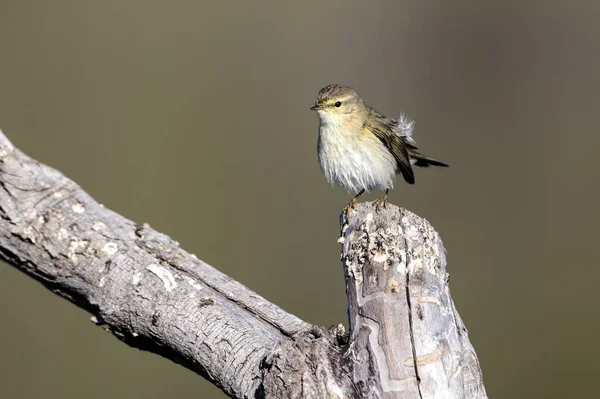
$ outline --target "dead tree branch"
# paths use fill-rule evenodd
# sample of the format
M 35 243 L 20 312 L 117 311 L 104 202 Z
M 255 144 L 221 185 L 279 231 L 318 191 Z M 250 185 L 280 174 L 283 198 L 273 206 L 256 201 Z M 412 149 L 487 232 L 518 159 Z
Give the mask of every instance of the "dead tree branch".
M 486 398 L 477 358 L 449 294 L 443 246 L 437 234 L 426 221 L 411 213 L 391 205 L 377 213 L 369 203 L 360 205 L 348 222 L 344 221 L 343 256 L 349 302 L 350 336 L 340 328 L 331 332 L 298 319 L 180 248 L 177 242 L 145 225 L 140 226 L 102 206 L 61 173 L 28 157 L 16 149 L 0 131 L 0 258 L 40 282 L 50 290 L 92 313 L 96 322 L 129 345 L 162 355 L 205 377 L 233 398 Z
M 343 246 L 343 258 L 346 275 L 346 290 L 349 301 L 349 311 L 352 351 L 355 358 L 353 381 L 365 392 L 379 392 L 377 397 L 394 398 L 462 398 L 477 399 L 486 397 L 480 367 L 474 350 L 469 341 L 466 329 L 458 314 L 450 295 L 444 247 L 438 234 L 427 221 L 404 209 L 388 205 L 384 208 L 371 204 L 362 204 L 345 227 Z

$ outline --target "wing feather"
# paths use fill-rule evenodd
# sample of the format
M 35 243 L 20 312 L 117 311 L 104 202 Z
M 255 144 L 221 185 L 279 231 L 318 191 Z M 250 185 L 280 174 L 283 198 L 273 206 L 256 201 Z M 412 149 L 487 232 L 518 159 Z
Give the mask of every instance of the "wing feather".
M 373 133 L 393 155 L 397 163 L 397 168 L 402 174 L 404 179 L 410 184 L 414 184 L 415 180 L 406 144 L 403 137 L 395 133 L 396 121 L 379 114 L 371 108 L 369 117 L 366 120 L 364 128 Z

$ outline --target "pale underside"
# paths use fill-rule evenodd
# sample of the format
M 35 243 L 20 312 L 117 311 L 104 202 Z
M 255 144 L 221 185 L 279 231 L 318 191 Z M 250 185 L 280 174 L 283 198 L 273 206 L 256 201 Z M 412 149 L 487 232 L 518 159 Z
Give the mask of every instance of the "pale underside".
M 330 184 L 337 186 L 351 193 L 358 193 L 363 189 L 367 191 L 378 190 L 385 190 L 393 188 L 397 165 L 395 158 L 377 137 L 368 134 L 344 133 L 340 134 L 339 128 L 336 134 L 332 134 L 333 125 L 322 124 L 319 131 L 318 152 L 319 162 L 322 170 Z

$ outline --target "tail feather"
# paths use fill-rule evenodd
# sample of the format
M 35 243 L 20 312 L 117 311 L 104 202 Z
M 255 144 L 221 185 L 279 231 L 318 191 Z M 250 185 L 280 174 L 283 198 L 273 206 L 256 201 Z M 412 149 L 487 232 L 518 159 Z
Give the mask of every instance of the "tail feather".
M 425 156 L 419 153 L 410 153 L 410 156 L 411 160 L 414 160 L 414 165 L 421 167 L 437 166 L 442 167 L 448 167 L 449 165 L 441 161 L 428 157 Z

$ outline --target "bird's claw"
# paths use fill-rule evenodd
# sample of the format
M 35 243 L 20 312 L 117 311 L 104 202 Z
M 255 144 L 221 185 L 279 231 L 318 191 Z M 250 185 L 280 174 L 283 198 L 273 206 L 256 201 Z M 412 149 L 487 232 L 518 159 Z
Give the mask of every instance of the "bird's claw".
M 344 209 L 345 214 L 346 216 L 346 220 L 349 220 L 350 212 L 355 209 L 358 204 L 358 202 L 356 198 L 353 198 L 350 202 Z
M 378 199 L 374 201 L 375 203 L 375 208 L 376 212 L 379 212 L 381 208 L 387 209 L 386 208 L 387 200 L 388 199 L 384 197 L 383 199 Z

